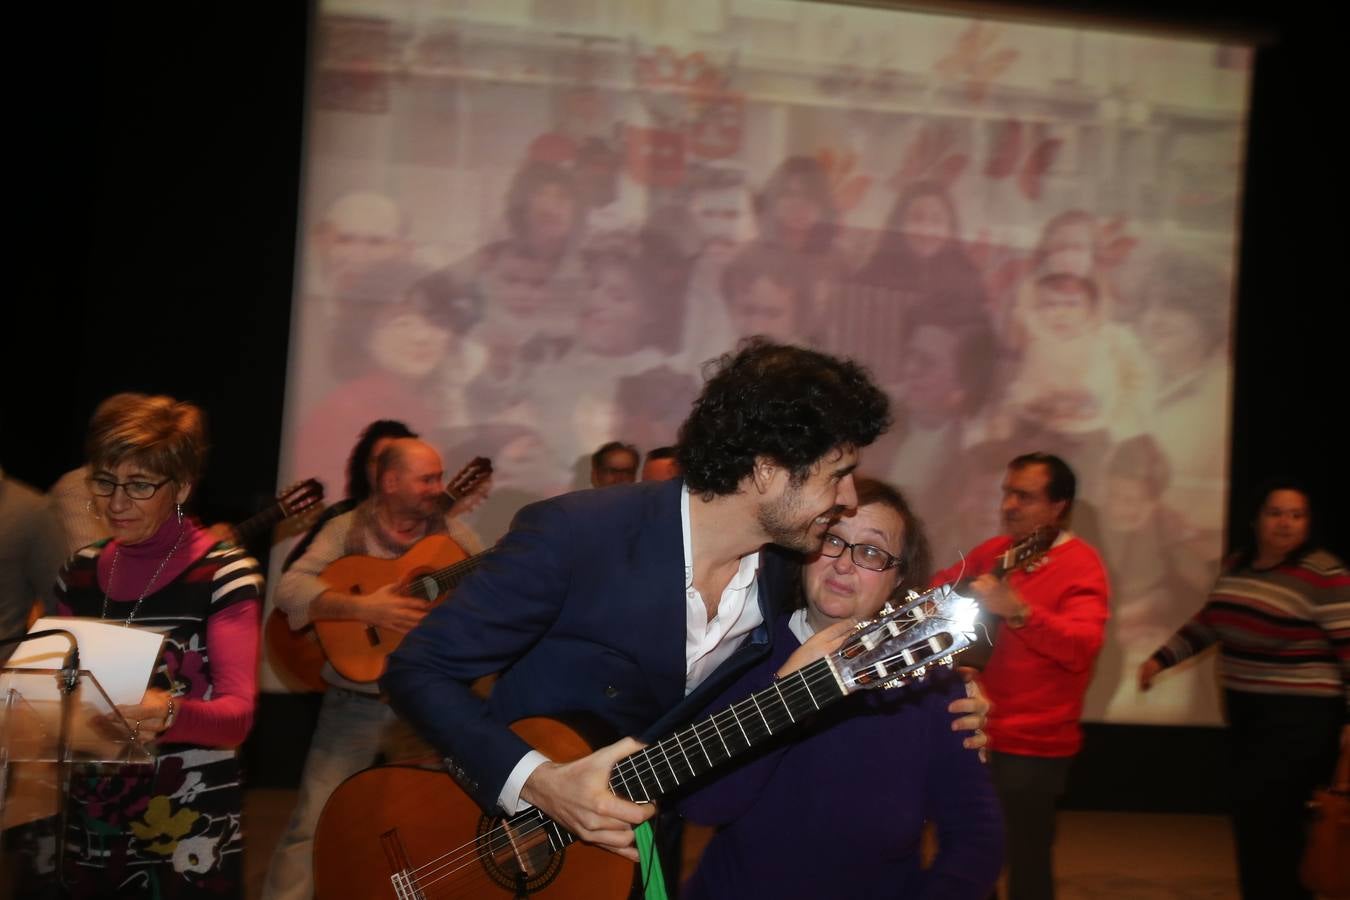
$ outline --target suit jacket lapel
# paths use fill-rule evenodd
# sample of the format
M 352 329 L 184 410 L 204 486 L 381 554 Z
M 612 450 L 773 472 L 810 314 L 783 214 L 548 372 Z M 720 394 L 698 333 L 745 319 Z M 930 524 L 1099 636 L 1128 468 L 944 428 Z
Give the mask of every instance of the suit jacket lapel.
M 635 570 L 643 583 L 632 585 L 635 595 L 640 596 L 645 607 L 648 639 L 639 660 L 663 709 L 675 705 L 684 695 L 685 671 L 684 638 L 686 625 L 685 598 L 686 575 L 683 557 L 683 543 L 680 505 L 684 482 L 677 479 L 663 484 L 660 490 L 649 493 L 642 526 L 637 536 Z

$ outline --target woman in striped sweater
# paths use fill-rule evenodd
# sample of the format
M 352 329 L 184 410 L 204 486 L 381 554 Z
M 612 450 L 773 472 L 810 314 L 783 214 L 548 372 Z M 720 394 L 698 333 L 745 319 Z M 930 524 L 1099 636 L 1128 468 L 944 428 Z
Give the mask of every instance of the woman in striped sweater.
M 1267 484 L 1254 522 L 1256 544 L 1227 561 L 1204 607 L 1139 669 L 1139 687 L 1146 691 L 1159 672 L 1218 643 L 1233 760 L 1234 826 L 1242 894 L 1246 898 L 1311 897 L 1298 883 L 1297 870 L 1304 842 L 1304 805 L 1315 787 L 1329 779 L 1340 745 L 1350 741 L 1347 708 L 1350 697 L 1350 575 L 1342 562 L 1312 542 L 1309 496 L 1303 489 L 1288 480 Z

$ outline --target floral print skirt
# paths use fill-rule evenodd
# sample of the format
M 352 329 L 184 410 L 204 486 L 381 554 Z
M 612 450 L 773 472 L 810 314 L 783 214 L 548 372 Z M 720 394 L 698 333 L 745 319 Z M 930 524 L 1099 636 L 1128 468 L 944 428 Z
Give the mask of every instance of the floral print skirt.
M 241 823 L 242 793 L 237 756 L 234 751 L 175 745 L 163 748 L 153 766 L 120 768 L 113 774 L 93 770 L 76 772 L 72 779 L 66 836 L 66 877 L 75 897 L 135 896 L 156 900 L 171 898 L 241 896 L 243 839 Z

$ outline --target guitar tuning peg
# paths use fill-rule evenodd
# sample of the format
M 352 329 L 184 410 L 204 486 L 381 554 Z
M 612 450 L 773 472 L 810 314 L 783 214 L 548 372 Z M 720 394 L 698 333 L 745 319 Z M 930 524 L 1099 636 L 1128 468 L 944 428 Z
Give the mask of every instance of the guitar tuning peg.
M 880 610 L 880 614 L 884 616 L 894 614 L 895 608 L 891 602 L 887 601 Z

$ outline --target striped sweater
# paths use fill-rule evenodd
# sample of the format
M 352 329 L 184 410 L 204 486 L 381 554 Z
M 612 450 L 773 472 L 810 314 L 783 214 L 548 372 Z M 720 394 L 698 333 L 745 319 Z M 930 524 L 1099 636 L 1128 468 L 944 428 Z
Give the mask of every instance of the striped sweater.
M 1344 695 L 1350 707 L 1350 573 L 1336 557 L 1319 549 L 1297 562 L 1262 571 L 1245 568 L 1220 575 L 1204 607 L 1153 656 L 1166 669 L 1218 642 L 1221 646 L 1221 678 L 1226 689 L 1256 693 L 1332 697 Z

